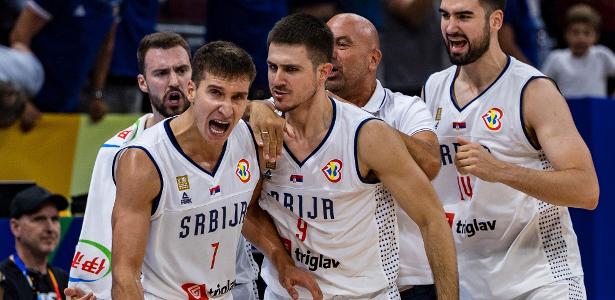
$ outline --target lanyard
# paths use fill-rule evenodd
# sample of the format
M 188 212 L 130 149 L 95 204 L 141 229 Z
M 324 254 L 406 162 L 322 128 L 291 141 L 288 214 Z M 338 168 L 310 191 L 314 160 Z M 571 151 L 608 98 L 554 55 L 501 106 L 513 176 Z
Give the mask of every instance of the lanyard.
M 25 265 L 18 255 L 14 254 L 10 256 L 11 261 L 18 267 L 26 279 L 29 285 L 32 289 L 34 291 L 37 293 L 37 299 L 41 299 L 39 293 L 35 288 L 31 278 L 30 277 L 27 273 L 27 269 Z M 57 281 L 51 269 L 52 268 L 47 268 L 57 299 L 60 300 L 62 299 Z

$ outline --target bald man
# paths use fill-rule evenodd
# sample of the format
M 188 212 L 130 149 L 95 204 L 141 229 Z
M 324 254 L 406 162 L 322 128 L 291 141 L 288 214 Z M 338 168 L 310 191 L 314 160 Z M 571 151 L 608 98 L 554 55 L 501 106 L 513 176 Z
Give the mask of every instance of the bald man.
M 437 174 L 440 167 L 439 148 L 432 117 L 423 101 L 419 97 L 409 96 L 384 88 L 376 78 L 376 72 L 382 57 L 377 30 L 370 21 L 356 14 L 338 14 L 330 19 L 327 24 L 334 35 L 333 71 L 326 83 L 326 87 L 330 91 L 381 119 L 400 132 L 407 149 L 429 179 L 433 179 Z M 403 210 L 398 207 L 397 212 L 400 234 L 400 270 L 397 282 L 402 299 L 436 299 L 433 277 L 425 251 L 419 228 Z

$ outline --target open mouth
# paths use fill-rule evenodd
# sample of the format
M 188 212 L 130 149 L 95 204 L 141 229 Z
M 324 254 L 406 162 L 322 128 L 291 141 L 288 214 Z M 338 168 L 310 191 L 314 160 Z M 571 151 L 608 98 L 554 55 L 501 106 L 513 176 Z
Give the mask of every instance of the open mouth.
M 212 120 L 210 121 L 209 122 L 209 127 L 211 132 L 217 135 L 222 135 L 227 131 L 230 126 L 230 123 L 228 122 L 216 120 Z
M 168 93 L 167 96 L 168 103 L 175 106 L 176 105 L 180 105 L 181 101 L 183 98 L 183 96 L 181 92 L 177 91 L 172 91 Z
M 450 39 L 449 37 L 449 45 L 451 52 L 459 52 L 463 50 L 466 46 L 468 43 L 466 39 Z

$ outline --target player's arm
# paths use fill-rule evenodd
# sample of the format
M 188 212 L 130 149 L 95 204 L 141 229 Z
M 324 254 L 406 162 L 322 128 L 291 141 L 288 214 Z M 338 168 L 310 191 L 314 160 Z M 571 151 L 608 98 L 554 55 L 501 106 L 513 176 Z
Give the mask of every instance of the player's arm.
M 112 299 L 143 299 L 143 294 L 140 282 L 140 274 L 149 234 L 150 218 L 153 200 L 161 190 L 161 184 L 157 170 L 148 156 L 143 150 L 131 148 L 125 151 L 119 159 L 115 177 L 117 187 L 116 198 L 112 216 L 112 228 L 113 232 L 112 245 Z
M 32 39 L 50 20 L 51 16 L 45 16 L 33 9 L 31 4 L 25 5 L 18 18 L 10 34 L 10 41 L 11 47 L 18 48 L 25 48 L 29 50 Z
M 280 237 L 269 215 L 261 209 L 258 203 L 262 183 L 262 179 L 257 186 L 251 200 L 242 230 L 244 237 L 271 261 L 278 272 L 281 285 L 285 287 L 292 299 L 298 299 L 298 293 L 294 287 L 296 285 L 302 286 L 309 290 L 312 295 L 313 299 L 323 299 L 322 292 L 312 275 L 310 273 L 295 266 L 294 262 L 282 244 Z
M 399 135 L 382 121 L 374 120 L 366 123 L 359 132 L 358 149 L 360 171 L 364 176 L 373 172 L 393 195 L 401 207 L 420 228 L 429 262 L 434 275 L 438 299 L 458 299 L 458 276 L 454 244 L 450 228 L 445 219 L 445 213 L 428 179 L 407 151 Z
M 597 205 L 599 194 L 598 182 L 590 152 L 577 130 L 568 107 L 564 99 L 550 80 L 541 78 L 533 80 L 529 83 L 523 96 L 523 112 L 526 122 L 525 126 L 532 140 L 541 146 L 554 170 L 546 171 L 526 168 L 498 160 L 488 153 L 477 144 L 461 140 L 462 145 L 457 152 L 456 162 L 459 172 L 468 173 L 487 181 L 500 182 L 544 201 L 556 205 L 590 209 L 594 209 Z
M 427 176 L 429 180 L 433 180 L 437 175 L 441 167 L 439 152 L 439 144 L 435 133 L 426 130 L 413 134 L 415 135 L 409 136 L 399 131 L 398 131 L 405 145 L 407 150 L 422 170 Z

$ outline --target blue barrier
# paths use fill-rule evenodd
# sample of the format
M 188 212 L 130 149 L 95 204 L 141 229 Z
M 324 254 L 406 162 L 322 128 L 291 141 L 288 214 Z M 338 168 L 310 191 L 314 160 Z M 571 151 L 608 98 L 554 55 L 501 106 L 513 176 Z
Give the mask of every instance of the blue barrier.
M 615 99 L 577 99 L 568 101 L 574 119 L 579 131 L 590 148 L 598 176 L 601 190 L 598 208 L 594 211 L 589 211 L 577 209 L 570 209 L 575 229 L 578 236 L 585 276 L 588 299 L 613 299 L 611 290 L 614 279 L 612 272 L 615 268 L 615 259 L 611 258 L 615 251 L 615 243 L 609 239 L 615 236 L 615 230 L 614 219 L 610 214 L 615 211 L 615 157 L 613 153 L 615 149 Z M 63 237 L 59 248 L 53 256 L 52 265 L 68 270 L 71 264 L 75 246 L 77 242 L 82 222 L 82 218 L 63 218 Z M 10 232 L 8 219 L 0 219 L 0 259 L 4 259 L 14 251 L 14 241 Z

